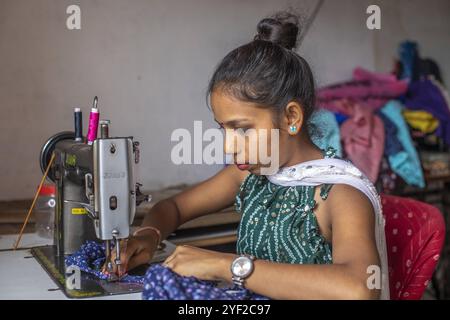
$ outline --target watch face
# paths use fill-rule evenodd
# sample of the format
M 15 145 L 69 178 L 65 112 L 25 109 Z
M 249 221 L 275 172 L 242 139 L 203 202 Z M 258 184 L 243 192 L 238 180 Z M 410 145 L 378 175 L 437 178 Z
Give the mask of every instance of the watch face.
M 251 259 L 247 257 L 243 256 L 245 257 L 239 257 L 235 259 L 232 265 L 232 273 L 236 276 L 240 277 L 244 277 L 248 276 L 251 272 L 253 268 L 253 264 Z

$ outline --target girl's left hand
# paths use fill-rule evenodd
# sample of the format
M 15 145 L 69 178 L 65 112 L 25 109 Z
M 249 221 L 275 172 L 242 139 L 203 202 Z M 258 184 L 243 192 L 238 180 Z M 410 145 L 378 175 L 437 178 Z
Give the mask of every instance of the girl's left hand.
M 230 267 L 235 256 L 234 254 L 224 253 L 184 245 L 182 246 L 177 246 L 174 252 L 164 261 L 163 265 L 168 267 L 173 271 L 182 276 L 192 276 L 204 280 L 211 280 L 216 281 L 220 280 L 231 281 L 231 274 Z

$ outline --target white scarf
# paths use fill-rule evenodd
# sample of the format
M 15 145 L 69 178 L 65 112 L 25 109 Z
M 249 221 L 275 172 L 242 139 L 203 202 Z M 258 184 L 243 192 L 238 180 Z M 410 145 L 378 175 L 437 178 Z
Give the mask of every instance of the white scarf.
M 389 299 L 389 283 L 388 274 L 387 253 L 385 235 L 385 221 L 382 212 L 382 207 L 380 199 L 375 187 L 365 175 L 349 161 L 333 158 L 326 158 L 324 159 L 314 160 L 301 163 L 293 166 L 280 168 L 278 172 L 272 175 L 266 176 L 272 183 L 283 186 L 296 186 L 300 185 L 307 186 L 315 186 L 323 184 L 347 184 L 356 188 L 365 194 L 372 203 L 376 217 L 375 222 L 375 230 L 376 244 L 381 263 L 381 299 Z

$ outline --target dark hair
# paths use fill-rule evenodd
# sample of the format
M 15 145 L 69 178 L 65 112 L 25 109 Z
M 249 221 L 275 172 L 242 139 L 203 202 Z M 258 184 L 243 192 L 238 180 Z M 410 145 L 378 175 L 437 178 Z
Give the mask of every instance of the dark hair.
M 299 29 L 299 18 L 295 15 L 288 12 L 279 12 L 271 17 L 265 18 L 260 21 L 257 26 L 257 34 L 253 40 L 263 40 L 270 41 L 283 47 L 288 49 L 292 49 L 296 48 L 297 44 L 297 40 Z
M 258 33 L 253 41 L 237 48 L 228 53 L 218 65 L 209 83 L 207 94 L 207 101 L 213 90 L 220 89 L 243 101 L 255 103 L 262 106 L 276 109 L 279 116 L 290 101 L 297 101 L 302 107 L 306 121 L 314 111 L 315 97 L 315 86 L 312 72 L 307 62 L 299 55 L 292 50 L 295 46 L 298 30 L 298 21 L 294 16 L 285 17 L 283 21 L 274 17 L 261 20 L 257 27 Z

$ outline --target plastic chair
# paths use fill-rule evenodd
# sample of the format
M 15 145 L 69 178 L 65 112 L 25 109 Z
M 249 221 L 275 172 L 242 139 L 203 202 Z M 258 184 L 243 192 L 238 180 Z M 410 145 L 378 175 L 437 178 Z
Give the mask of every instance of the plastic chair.
M 435 207 L 426 203 L 408 198 L 386 195 L 381 195 L 383 210 L 386 221 L 385 229 L 388 255 L 390 298 L 394 300 L 405 300 L 420 299 L 431 279 L 441 253 L 445 238 L 445 223 L 441 212 Z

